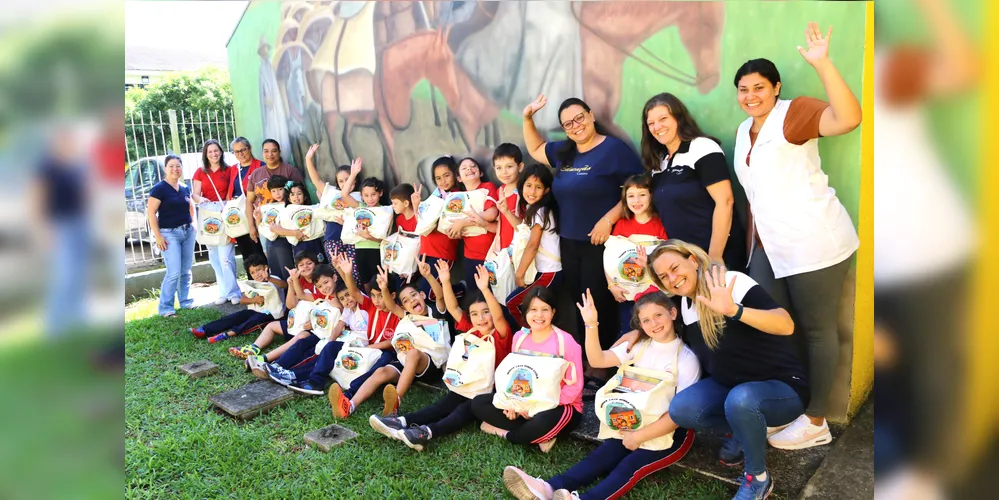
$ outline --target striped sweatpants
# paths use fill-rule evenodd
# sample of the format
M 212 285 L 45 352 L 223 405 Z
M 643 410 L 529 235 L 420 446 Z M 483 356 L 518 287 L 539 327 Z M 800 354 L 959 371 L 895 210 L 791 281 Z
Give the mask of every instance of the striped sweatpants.
M 472 410 L 475 417 L 496 427 L 509 431 L 505 438 L 512 443 L 521 444 L 538 444 L 551 440 L 563 433 L 567 433 L 574 429 L 582 419 L 582 415 L 570 405 L 560 405 L 555 408 L 538 413 L 531 419 L 518 418 L 514 420 L 508 419 L 501 410 L 494 407 L 492 402 L 494 394 L 490 393 L 475 397 L 472 401 Z
M 521 328 L 527 326 L 520 308 L 528 292 L 533 288 L 542 287 L 550 289 L 553 293 L 557 295 L 559 286 L 562 281 L 562 271 L 552 272 L 539 273 L 534 282 L 525 287 L 519 287 L 512 291 L 508 297 L 506 305 L 512 317 Z M 515 331 L 519 328 L 512 328 Z

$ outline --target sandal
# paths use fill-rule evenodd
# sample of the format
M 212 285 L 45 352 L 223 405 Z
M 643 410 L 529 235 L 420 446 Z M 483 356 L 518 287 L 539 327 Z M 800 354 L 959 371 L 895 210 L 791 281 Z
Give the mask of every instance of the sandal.
M 260 354 L 260 348 L 252 344 L 248 344 L 238 348 L 236 347 L 230 347 L 228 350 L 230 355 L 240 359 L 245 359 L 250 356 L 255 356 Z

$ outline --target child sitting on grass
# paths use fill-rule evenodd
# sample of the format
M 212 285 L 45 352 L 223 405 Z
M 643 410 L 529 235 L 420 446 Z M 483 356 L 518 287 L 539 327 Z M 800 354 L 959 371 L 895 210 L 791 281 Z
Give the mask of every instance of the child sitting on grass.
M 258 311 L 250 309 L 245 309 L 206 324 L 200 327 L 190 328 L 191 333 L 197 338 L 208 338 L 209 343 L 216 343 L 238 335 L 244 335 L 263 328 L 267 324 L 274 321 L 274 316 L 267 311 Z M 252 280 L 260 282 L 269 282 L 276 286 L 284 301 L 284 291 L 288 284 L 276 276 L 269 274 L 269 269 L 266 257 L 261 254 L 251 254 L 243 261 Z M 259 295 L 251 298 L 244 293 L 240 299 L 240 304 L 248 305 L 254 304 L 264 306 L 264 297 Z

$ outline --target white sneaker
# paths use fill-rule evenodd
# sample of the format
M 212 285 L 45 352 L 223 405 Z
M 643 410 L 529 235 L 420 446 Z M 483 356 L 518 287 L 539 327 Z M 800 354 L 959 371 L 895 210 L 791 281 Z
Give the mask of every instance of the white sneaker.
M 767 436 L 768 438 L 781 431 L 788 427 L 791 423 L 783 425 L 774 427 L 767 427 Z
M 801 415 L 793 422 L 783 430 L 768 438 L 769 444 L 775 448 L 789 450 L 803 449 L 831 443 L 832 437 L 826 421 L 820 426 L 816 426 L 812 424 L 806 415 Z
M 221 305 L 227 302 L 229 300 L 228 299 L 221 297 L 220 297 L 214 301 L 214 304 L 217 305 Z
M 236 297 L 234 298 L 232 298 L 228 301 L 233 305 L 239 305 L 240 303 L 240 298 Z
M 504 484 L 510 493 L 519 500 L 551 500 L 553 495 L 553 491 L 550 485 L 539 478 L 532 477 L 516 467 L 508 466 L 504 468 L 503 476 Z

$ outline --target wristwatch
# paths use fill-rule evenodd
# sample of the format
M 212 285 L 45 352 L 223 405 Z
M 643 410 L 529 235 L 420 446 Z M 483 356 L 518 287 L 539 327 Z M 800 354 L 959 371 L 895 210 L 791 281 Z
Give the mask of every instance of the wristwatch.
M 736 303 L 737 307 L 737 312 L 733 315 L 728 317 L 728 319 L 731 319 L 737 321 L 741 320 L 741 318 L 743 314 L 744 308 L 742 304 L 740 303 Z

